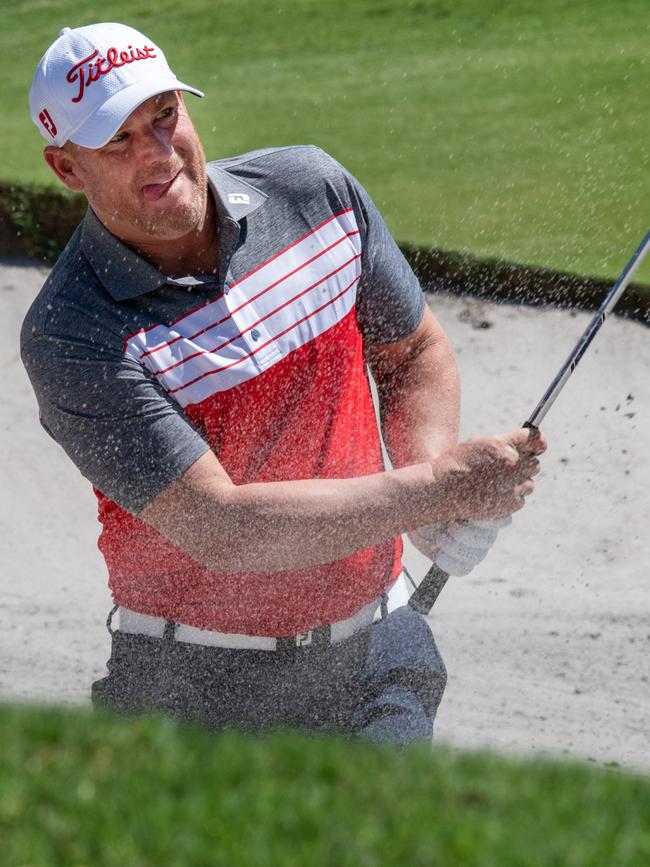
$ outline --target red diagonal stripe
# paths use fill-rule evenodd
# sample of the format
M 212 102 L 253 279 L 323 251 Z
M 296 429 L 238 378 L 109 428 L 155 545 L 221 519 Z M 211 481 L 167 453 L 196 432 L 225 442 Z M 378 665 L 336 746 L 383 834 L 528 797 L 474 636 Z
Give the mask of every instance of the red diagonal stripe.
M 261 323 L 303 296 L 313 289 L 321 284 L 356 260 L 361 259 L 361 254 L 356 254 L 336 269 L 301 291 L 296 295 L 288 299 L 279 306 L 244 329 L 236 335 L 217 346 L 212 349 L 208 349 L 200 350 L 178 361 L 164 369 L 153 372 L 155 376 L 159 376 L 186 363 L 190 360 L 204 354 L 209 354 L 220 350 L 236 340 L 246 332 L 251 330 Z
M 232 286 L 238 285 L 251 276 L 295 246 L 314 234 L 326 225 L 340 216 L 352 212 L 353 208 L 348 208 L 333 215 L 319 224 L 314 228 L 289 245 L 249 272 Z
M 238 281 L 236 285 L 246 279 L 296 245 L 318 231 L 333 220 L 346 214 L 353 212 L 353 208 L 348 208 L 334 214 L 325 220 L 274 255 L 253 269 Z M 171 322 L 168 327 L 171 327 L 209 304 L 213 303 L 214 299 L 199 305 Z M 128 343 L 131 339 L 139 335 L 142 335 L 160 326 L 160 322 L 145 329 L 140 329 L 125 338 L 123 345 L 123 351 L 125 350 Z
M 245 307 L 308 265 L 353 235 L 359 234 L 359 230 L 353 230 L 338 239 L 326 248 L 316 254 L 309 259 L 261 290 L 255 295 L 245 301 L 223 318 L 204 327 L 191 336 L 187 337 L 180 335 L 143 352 L 139 357 L 141 359 L 177 342 L 182 339 L 193 340 L 212 329 L 222 324 Z M 241 280 L 229 287 L 237 286 Z
M 173 394 L 185 389 L 208 376 L 220 373 L 241 363 L 256 354 L 271 343 L 295 328 L 300 324 L 318 313 L 332 304 L 350 290 L 355 283 L 360 279 L 361 274 L 358 274 L 353 281 L 338 294 L 320 307 L 301 318 L 278 334 L 246 355 L 220 368 L 208 371 L 196 377 L 192 380 L 185 384 L 169 391 L 168 394 Z

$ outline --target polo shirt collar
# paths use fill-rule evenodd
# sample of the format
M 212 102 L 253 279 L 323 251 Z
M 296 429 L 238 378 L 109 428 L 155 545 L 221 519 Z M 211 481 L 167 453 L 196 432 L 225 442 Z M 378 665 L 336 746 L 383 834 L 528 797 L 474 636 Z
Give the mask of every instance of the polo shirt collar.
M 207 163 L 206 169 L 209 183 L 217 206 L 217 212 L 220 223 L 225 218 L 229 218 L 237 222 L 246 217 L 264 204 L 268 198 L 267 195 L 252 185 L 234 176 L 214 163 Z
M 116 301 L 124 301 L 155 290 L 167 281 L 163 274 L 115 236 L 102 224 L 92 209 L 88 208 L 82 225 L 81 248 L 101 282 Z
M 81 247 L 101 282 L 116 301 L 124 301 L 154 291 L 164 284 L 175 282 L 172 278 L 168 278 L 110 232 L 89 207 L 82 224 Z M 235 177 L 213 163 L 209 163 L 206 168 L 209 185 L 215 199 L 217 222 L 220 231 L 224 222 L 237 223 L 264 204 L 268 196 L 257 188 L 240 179 Z

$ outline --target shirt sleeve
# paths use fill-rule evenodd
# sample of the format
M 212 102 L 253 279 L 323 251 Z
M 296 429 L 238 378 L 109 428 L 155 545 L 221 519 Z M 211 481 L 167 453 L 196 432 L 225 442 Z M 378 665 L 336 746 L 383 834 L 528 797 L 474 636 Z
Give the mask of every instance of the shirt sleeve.
M 137 514 L 210 448 L 181 409 L 164 391 L 143 367 L 116 350 L 80 341 L 40 335 L 23 342 L 22 358 L 36 395 L 43 427 L 62 447 L 84 476 L 99 490 L 130 513 Z
M 376 206 L 367 192 L 357 180 L 344 169 L 355 213 L 361 230 L 362 248 L 362 272 L 357 301 L 357 316 L 364 337 L 367 341 L 390 343 L 403 339 L 413 332 L 421 322 L 425 306 L 424 295 L 418 280 L 390 233 Z

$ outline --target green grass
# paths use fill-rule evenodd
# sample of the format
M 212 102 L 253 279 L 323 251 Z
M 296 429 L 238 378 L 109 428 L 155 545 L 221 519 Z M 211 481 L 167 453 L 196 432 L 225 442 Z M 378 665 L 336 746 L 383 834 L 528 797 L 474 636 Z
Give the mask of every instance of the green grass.
M 439 867 L 545 867 L 639 867 L 650 862 L 650 779 L 577 764 L 504 760 L 493 755 L 421 750 L 399 753 L 356 743 L 282 735 L 258 740 L 233 734 L 210 735 L 154 718 L 125 721 L 83 712 L 4 706 L 0 708 L 0 861 L 4 867 L 250 867 L 320 867 L 417 867 L 424 864 Z
M 650 15 L 646 0 L 357 0 L 195 0 L 189 4 L 114 0 L 108 17 L 139 27 L 164 48 L 176 73 L 208 94 L 203 101 L 188 98 L 211 159 L 267 145 L 312 142 L 323 146 L 347 165 L 371 191 L 399 240 L 598 276 L 615 277 L 647 229 L 650 177 L 647 51 Z M 43 143 L 27 116 L 26 95 L 36 61 L 62 25 L 76 26 L 107 17 L 95 3 L 70 0 L 6 0 L 0 42 L 0 100 L 5 112 L 0 131 L 4 180 L 51 181 L 39 154 Z M 639 281 L 650 281 L 650 263 L 639 273 Z

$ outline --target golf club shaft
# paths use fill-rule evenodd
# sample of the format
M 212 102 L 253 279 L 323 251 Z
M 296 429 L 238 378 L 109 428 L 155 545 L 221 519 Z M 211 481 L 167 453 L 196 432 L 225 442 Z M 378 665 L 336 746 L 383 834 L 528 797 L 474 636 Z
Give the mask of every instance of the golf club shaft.
M 576 367 L 595 336 L 623 293 L 640 266 L 650 246 L 650 230 L 646 235 L 585 330 L 574 348 L 538 404 L 523 426 L 530 428 L 538 427 Z M 409 600 L 409 605 L 421 614 L 427 615 L 433 607 L 449 576 L 446 572 L 434 563 Z
M 634 276 L 650 248 L 650 231 L 649 231 L 606 297 L 576 344 L 572 351 L 524 426 L 529 427 L 538 427 L 583 356 L 586 350 Z

